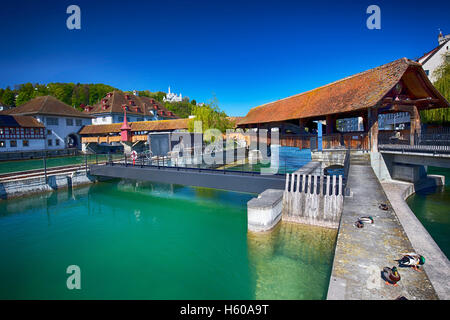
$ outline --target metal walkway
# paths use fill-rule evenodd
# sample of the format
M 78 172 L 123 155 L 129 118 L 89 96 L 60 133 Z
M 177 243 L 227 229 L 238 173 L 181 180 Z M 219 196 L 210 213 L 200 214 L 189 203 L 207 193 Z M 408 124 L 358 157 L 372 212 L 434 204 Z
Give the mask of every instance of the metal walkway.
M 90 175 L 116 178 L 140 180 L 182 185 L 202 187 L 219 189 L 231 191 L 253 193 L 261 193 L 268 188 L 284 190 L 285 186 L 285 174 L 276 174 L 270 175 L 257 172 L 241 171 L 221 169 L 185 167 L 146 165 L 135 165 L 123 164 L 90 165 Z

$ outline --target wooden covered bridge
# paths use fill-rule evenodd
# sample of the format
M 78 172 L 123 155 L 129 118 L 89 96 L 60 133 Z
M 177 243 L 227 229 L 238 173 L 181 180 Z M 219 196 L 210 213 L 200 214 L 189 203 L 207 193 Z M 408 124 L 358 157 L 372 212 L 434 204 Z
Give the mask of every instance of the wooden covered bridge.
M 380 134 L 380 140 L 394 141 L 388 138 L 397 136 L 396 142 L 403 144 L 416 145 L 421 134 L 420 111 L 435 108 L 448 108 L 450 105 L 432 84 L 419 63 L 403 58 L 376 68 L 365 71 L 309 91 L 253 108 L 248 113 L 237 125 L 241 128 L 253 128 L 264 129 L 279 128 L 281 145 L 294 146 L 301 148 L 312 148 L 311 144 L 316 136 L 317 121 L 321 121 L 325 126 L 323 137 L 323 148 L 330 148 L 342 146 L 349 148 L 377 151 L 379 134 L 378 125 L 378 115 L 391 113 L 406 112 L 410 114 L 410 129 L 401 131 L 385 131 Z M 338 132 L 336 124 L 338 119 L 353 118 L 362 117 L 363 126 L 362 130 L 350 132 Z

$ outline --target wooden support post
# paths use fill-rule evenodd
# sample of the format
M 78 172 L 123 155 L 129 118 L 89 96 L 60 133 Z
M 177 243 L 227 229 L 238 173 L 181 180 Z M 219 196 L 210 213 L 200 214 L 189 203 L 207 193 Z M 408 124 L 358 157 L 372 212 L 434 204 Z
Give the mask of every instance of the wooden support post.
M 300 191 L 300 174 L 295 175 L 297 176 L 296 191 L 298 194 Z
M 308 194 L 312 193 L 311 192 L 312 184 L 312 176 L 310 175 L 308 175 Z
M 410 144 L 411 146 L 415 145 L 416 141 L 415 137 L 419 137 L 421 133 L 421 123 L 420 114 L 416 106 L 412 106 L 410 113 Z
M 322 174 L 320 177 L 319 193 L 322 197 L 323 193 L 323 185 L 324 181 L 322 180 L 324 180 L 324 176 Z
M 342 183 L 343 183 L 342 179 L 342 175 L 339 175 L 339 190 L 338 195 L 341 196 L 342 194 Z
M 302 176 L 302 192 L 305 193 L 306 193 L 306 176 L 304 173 Z
M 287 173 L 286 176 L 285 191 L 287 192 L 288 191 L 289 181 L 289 173 Z
M 291 182 L 290 191 L 293 192 L 294 190 L 295 175 L 293 172 L 291 175 Z
M 336 117 L 333 115 L 327 115 L 326 118 L 326 134 L 328 135 L 333 134 L 336 130 Z
M 332 188 L 332 195 L 336 195 L 337 191 L 336 193 L 336 175 L 333 175 Z
M 376 107 L 369 108 L 368 111 L 369 136 L 369 138 L 370 148 L 372 152 L 378 152 L 378 106 L 374 106 Z
M 313 194 L 318 194 L 317 188 L 317 184 L 318 178 L 315 174 L 314 176 L 314 183 Z
M 327 196 L 330 195 L 330 184 L 331 176 L 327 176 L 326 189 L 326 194 Z

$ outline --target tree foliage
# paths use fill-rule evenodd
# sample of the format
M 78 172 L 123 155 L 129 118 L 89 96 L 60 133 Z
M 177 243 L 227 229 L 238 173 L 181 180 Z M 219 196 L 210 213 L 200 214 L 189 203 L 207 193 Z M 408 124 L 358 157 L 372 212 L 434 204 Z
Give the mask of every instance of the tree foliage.
M 58 83 L 40 84 L 24 83 L 26 84 L 16 85 L 14 91 L 8 88 L 2 89 L 1 94 L 0 101 L 7 106 L 19 106 L 38 96 L 44 96 L 48 95 L 53 96 L 67 104 L 79 109 L 81 104 L 92 105 L 96 103 L 109 92 L 110 92 L 116 89 L 111 86 L 102 84 Z
M 434 74 L 437 79 L 434 83 L 434 85 L 447 101 L 450 101 L 450 63 L 445 62 L 437 69 L 436 69 Z M 450 123 L 450 108 L 441 108 L 437 109 L 425 110 L 421 112 L 421 118 L 422 122 L 432 124 L 439 124 Z
M 227 129 L 231 129 L 235 126 L 228 118 L 225 112 L 219 109 L 217 98 L 216 100 L 215 96 L 210 103 L 199 106 L 195 105 L 192 109 L 192 113 L 195 117 L 190 120 L 188 124 L 188 129 L 190 132 L 194 132 L 194 125 L 195 121 L 202 121 L 202 131 L 204 132 L 209 129 L 217 129 L 223 133 L 225 133 Z M 207 137 L 204 138 L 208 141 Z

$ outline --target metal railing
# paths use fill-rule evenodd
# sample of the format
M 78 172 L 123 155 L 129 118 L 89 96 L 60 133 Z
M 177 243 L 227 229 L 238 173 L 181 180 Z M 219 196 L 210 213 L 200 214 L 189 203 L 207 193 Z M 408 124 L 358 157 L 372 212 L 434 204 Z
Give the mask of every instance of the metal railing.
M 393 131 L 380 131 L 378 137 L 378 147 L 380 150 L 410 152 L 433 153 L 437 153 L 450 154 L 450 128 L 443 127 L 441 128 L 435 128 L 426 130 L 422 130 L 420 134 L 410 134 L 409 130 Z

